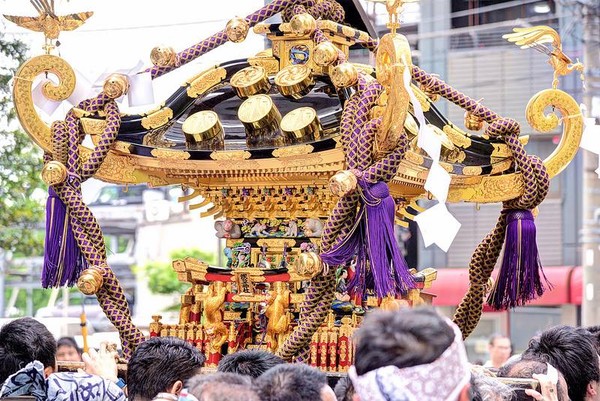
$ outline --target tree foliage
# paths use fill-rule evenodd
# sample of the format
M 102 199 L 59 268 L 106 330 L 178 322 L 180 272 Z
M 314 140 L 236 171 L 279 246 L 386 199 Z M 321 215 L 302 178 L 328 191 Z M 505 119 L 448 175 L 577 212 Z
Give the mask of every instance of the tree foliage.
M 0 248 L 26 256 L 42 254 L 42 236 L 39 232 L 43 218 L 44 209 L 43 205 L 39 200 L 39 195 L 45 187 L 39 175 L 42 167 L 42 154 L 27 135 L 20 130 L 14 128 L 15 113 L 11 97 L 10 82 L 18 66 L 24 61 L 27 48 L 24 43 L 18 40 L 8 40 L 0 34 L 0 211 Z
M 151 262 L 140 267 L 136 268 L 137 272 L 148 277 L 148 286 L 151 292 L 157 294 L 164 294 L 183 293 L 189 288 L 189 284 L 180 282 L 170 263 L 155 262 Z M 171 260 L 182 259 L 188 257 L 192 257 L 207 263 L 212 264 L 216 263 L 216 254 L 206 252 L 196 249 L 180 249 L 172 252 L 170 255 Z

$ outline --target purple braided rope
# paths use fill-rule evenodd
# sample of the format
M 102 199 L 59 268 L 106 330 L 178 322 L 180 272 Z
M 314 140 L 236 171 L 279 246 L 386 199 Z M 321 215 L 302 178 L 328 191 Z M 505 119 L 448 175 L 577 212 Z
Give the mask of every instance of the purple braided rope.
M 149 68 L 144 72 L 150 72 L 153 80 L 173 70 L 179 66 L 186 64 L 228 42 L 228 38 L 225 30 L 222 30 L 194 45 L 182 51 L 177 54 L 178 66 L 167 66 L 163 67 L 155 66 Z M 245 17 L 245 19 L 251 27 L 283 11 L 287 8 L 299 4 L 313 5 L 313 0 L 275 0 L 257 11 Z

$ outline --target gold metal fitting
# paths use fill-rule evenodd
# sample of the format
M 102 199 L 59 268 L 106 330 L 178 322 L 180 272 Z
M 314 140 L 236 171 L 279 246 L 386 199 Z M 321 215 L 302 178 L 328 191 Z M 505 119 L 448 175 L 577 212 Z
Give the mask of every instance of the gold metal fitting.
M 349 193 L 355 190 L 357 186 L 357 177 L 351 171 L 347 170 L 341 170 L 331 177 L 329 181 L 329 188 L 332 193 L 337 196 L 344 196 Z
M 256 94 L 267 93 L 271 86 L 265 69 L 260 66 L 250 66 L 239 71 L 234 74 L 230 81 L 231 86 L 240 98 L 244 99 Z
M 465 127 L 469 130 L 476 131 L 478 131 L 482 129 L 484 125 L 484 121 L 470 112 L 466 111 L 464 115 L 464 123 Z
M 306 252 L 300 254 L 296 259 L 294 263 L 294 269 L 298 275 L 305 276 L 314 276 L 322 271 L 323 264 L 318 254 L 314 252 Z
M 150 54 L 151 61 L 155 66 L 160 67 L 175 67 L 177 64 L 177 53 L 172 47 L 160 45 L 153 48 Z
M 286 114 L 281 121 L 281 131 L 289 136 L 299 140 L 307 139 L 310 140 L 319 139 L 321 136 L 321 125 L 316 111 L 310 107 L 302 107 L 293 110 Z
M 247 130 L 252 131 L 275 125 L 279 126 L 281 119 L 281 115 L 271 98 L 267 95 L 259 94 L 250 97 L 243 102 L 238 109 L 238 117 Z
M 56 185 L 62 183 L 66 180 L 67 176 L 67 169 L 64 164 L 58 161 L 50 161 L 43 166 L 41 173 L 41 177 L 44 182 L 49 186 Z
M 435 102 L 439 100 L 441 96 L 439 94 L 431 92 L 430 88 L 420 83 L 418 84 L 420 90 L 433 102 Z
M 334 63 L 338 58 L 338 54 L 339 50 L 334 44 L 328 41 L 325 41 L 316 46 L 313 53 L 313 59 L 315 63 L 319 66 L 323 67 L 328 66 Z
M 105 81 L 103 87 L 103 91 L 108 97 L 112 99 L 116 99 L 128 93 L 129 87 L 129 82 L 127 77 L 123 74 L 116 73 L 109 76 Z
M 307 65 L 300 64 L 296 65 L 290 65 L 286 67 L 277 74 L 274 81 L 280 93 L 284 96 L 295 99 L 300 99 L 311 91 L 315 83 L 312 74 L 312 70 Z
M 228 38 L 231 42 L 238 43 L 244 41 L 246 38 L 250 27 L 248 22 L 244 19 L 239 17 L 235 17 L 228 22 L 226 26 L 226 33 Z
M 186 144 L 194 146 L 200 143 L 220 136 L 224 136 L 223 128 L 218 116 L 215 112 L 208 110 L 204 110 L 191 115 L 186 119 L 182 125 L 182 129 L 186 139 Z
M 350 87 L 356 85 L 358 81 L 358 71 L 356 67 L 350 63 L 346 62 L 338 65 L 332 68 L 330 73 L 330 77 L 333 83 L 337 87 Z
M 294 15 L 290 21 L 290 27 L 293 33 L 300 36 L 310 35 L 316 30 L 317 26 L 316 19 L 315 21 L 314 17 L 307 13 Z
M 94 295 L 99 291 L 103 284 L 103 276 L 101 270 L 97 267 L 90 267 L 82 272 L 78 280 L 77 285 L 80 291 L 86 295 Z

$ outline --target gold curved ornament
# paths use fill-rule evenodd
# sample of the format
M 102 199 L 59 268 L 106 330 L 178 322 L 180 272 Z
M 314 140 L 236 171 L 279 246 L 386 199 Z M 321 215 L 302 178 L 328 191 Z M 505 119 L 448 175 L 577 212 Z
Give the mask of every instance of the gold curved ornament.
M 551 178 L 560 173 L 570 162 L 575 156 L 579 148 L 584 126 L 584 119 L 578 104 L 572 97 L 562 90 L 556 89 L 547 89 L 539 92 L 531 98 L 526 108 L 526 117 L 529 124 L 535 129 L 541 132 L 548 132 L 556 128 L 562 119 L 563 130 L 559 144 L 553 152 L 543 161 Z M 554 112 L 546 114 L 545 109 L 549 107 L 559 110 L 562 116 L 560 119 Z
M 58 79 L 58 85 L 48 80 L 41 89 L 45 97 L 55 101 L 61 101 L 67 99 L 74 91 L 76 84 L 76 76 L 70 65 L 62 58 L 51 55 L 41 55 L 28 60 L 18 69 L 14 80 L 13 99 L 18 118 L 23 128 L 32 138 L 37 145 L 47 152 L 52 152 L 51 128 L 43 121 L 35 109 L 32 94 L 32 83 L 39 74 L 48 73 L 55 74 Z

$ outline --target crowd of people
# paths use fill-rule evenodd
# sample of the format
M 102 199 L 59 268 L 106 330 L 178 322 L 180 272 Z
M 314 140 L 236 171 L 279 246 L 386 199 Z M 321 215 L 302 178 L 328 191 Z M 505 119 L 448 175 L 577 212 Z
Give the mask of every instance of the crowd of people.
M 100 400 L 161 401 L 472 401 L 517 401 L 526 400 L 549 401 L 600 401 L 600 327 L 589 328 L 558 326 L 547 330 L 532 339 L 523 354 L 510 356 L 510 339 L 497 335 L 490 340 L 490 360 L 482 366 L 469 365 L 460 329 L 429 307 L 396 311 L 375 311 L 368 314 L 353 339 L 355 346 L 355 360 L 347 375 L 334 383 L 321 371 L 302 363 L 287 363 L 275 355 L 262 350 L 243 350 L 223 357 L 215 373 L 203 371 L 204 357 L 197 349 L 185 341 L 172 337 L 153 337 L 138 346 L 128 362 L 127 382 L 117 376 L 116 353 L 104 344 L 99 350 L 81 354 L 73 340 L 60 339 L 57 343 L 45 326 L 30 317 L 14 320 L 0 329 L 0 398 L 29 396 L 38 401 L 52 400 L 87 401 Z M 56 360 L 83 360 L 86 368 L 75 373 L 56 371 Z

